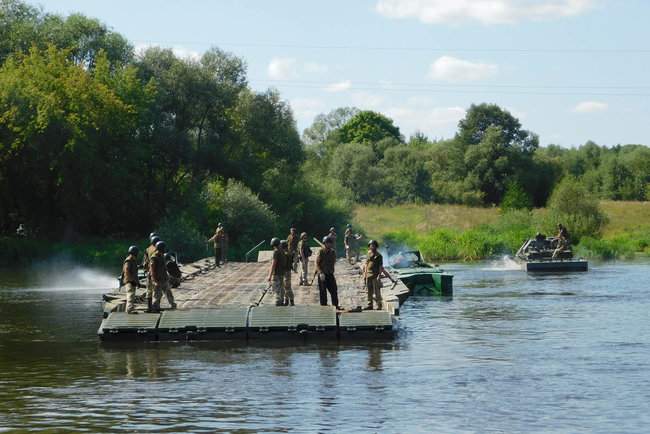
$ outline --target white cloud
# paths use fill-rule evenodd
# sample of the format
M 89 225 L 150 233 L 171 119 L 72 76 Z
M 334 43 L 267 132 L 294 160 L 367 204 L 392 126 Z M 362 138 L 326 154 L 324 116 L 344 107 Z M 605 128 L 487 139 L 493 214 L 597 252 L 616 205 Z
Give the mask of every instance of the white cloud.
M 573 108 L 573 112 L 580 113 L 589 113 L 602 112 L 608 110 L 608 104 L 603 102 L 597 101 L 584 101 L 579 103 Z
M 137 55 L 141 55 L 150 48 L 157 47 L 165 49 L 171 49 L 174 54 L 175 55 L 180 58 L 196 61 L 200 60 L 201 56 L 201 53 L 179 45 L 174 46 L 170 47 L 162 47 L 156 44 L 140 43 L 142 44 L 136 44 L 134 50 Z
M 414 18 L 426 23 L 453 23 L 465 21 L 476 21 L 486 24 L 496 24 L 511 23 L 526 20 L 535 20 L 552 19 L 579 15 L 590 9 L 594 4 L 596 0 L 434 0 L 378 0 L 375 7 L 377 12 L 389 18 Z
M 287 80 L 299 77 L 298 67 L 298 63 L 295 58 L 275 57 L 270 62 L 267 68 L 267 71 L 270 78 L 276 80 Z
M 485 79 L 496 75 L 498 71 L 498 66 L 493 64 L 477 63 L 449 56 L 442 56 L 433 62 L 430 67 L 429 77 L 433 79 L 452 82 L 469 81 L 475 81 Z
M 349 80 L 346 80 L 338 82 L 332 83 L 325 87 L 325 91 L 332 93 L 342 92 L 348 90 L 352 87 L 352 82 Z

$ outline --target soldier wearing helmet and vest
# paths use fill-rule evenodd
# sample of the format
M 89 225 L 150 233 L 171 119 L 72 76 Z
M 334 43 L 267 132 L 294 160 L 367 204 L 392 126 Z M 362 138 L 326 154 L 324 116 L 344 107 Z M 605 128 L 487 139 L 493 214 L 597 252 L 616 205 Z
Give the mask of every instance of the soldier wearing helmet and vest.
M 148 306 L 148 310 L 151 310 L 152 306 L 153 289 L 154 287 L 149 271 L 150 267 L 150 260 L 151 256 L 155 253 L 156 249 L 156 245 L 160 240 L 160 238 L 156 232 L 152 232 L 150 235 L 150 244 L 145 250 L 142 264 L 143 268 L 147 274 L 147 293 L 146 291 Z
M 139 282 L 138 273 L 137 257 L 139 253 L 139 249 L 135 246 L 130 246 L 128 250 L 128 255 L 123 262 L 122 273 L 120 277 L 121 284 L 125 287 L 127 297 L 126 298 L 126 312 L 130 314 L 135 313 L 135 303 L 134 305 L 136 289 L 141 286 Z
M 150 258 L 150 266 L 149 270 L 154 288 L 153 295 L 152 312 L 159 312 L 163 294 L 165 295 L 172 309 L 176 309 L 176 306 L 169 282 L 169 277 L 165 261 L 164 255 L 166 251 L 166 245 L 164 241 L 158 241 L 156 244 L 156 249 L 154 253 Z
M 368 252 L 366 262 L 364 269 L 364 280 L 368 293 L 368 304 L 365 310 L 373 310 L 373 298 L 376 302 L 377 308 L 380 311 L 383 307 L 380 278 L 383 275 L 394 282 L 393 278 L 388 273 L 383 266 L 383 256 L 378 251 L 378 242 L 374 240 L 370 240 L 368 244 Z
M 286 261 L 286 257 L 282 249 L 280 239 L 275 237 L 271 239 L 270 245 L 273 249 L 273 255 L 269 272 L 268 279 L 276 296 L 276 306 L 282 306 L 284 303 L 284 287 L 283 283 L 284 277 L 284 265 Z
M 281 240 L 281 248 L 284 255 L 283 282 L 284 293 L 283 304 L 285 306 L 289 305 L 294 306 L 294 295 L 291 286 L 291 277 L 293 257 L 289 250 L 289 244 L 287 240 Z
M 323 237 L 323 245 L 316 255 L 316 265 L 318 276 L 319 291 L 320 305 L 327 306 L 327 291 L 330 295 L 332 304 L 338 309 L 339 305 L 337 283 L 334 274 L 335 270 L 336 254 L 334 247 L 334 240 L 329 236 Z

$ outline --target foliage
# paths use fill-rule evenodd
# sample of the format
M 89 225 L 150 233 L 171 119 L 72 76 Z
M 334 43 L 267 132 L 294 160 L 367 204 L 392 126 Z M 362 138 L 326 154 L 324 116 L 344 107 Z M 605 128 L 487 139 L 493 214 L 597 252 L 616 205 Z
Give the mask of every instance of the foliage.
M 519 183 L 515 181 L 510 181 L 507 186 L 505 194 L 501 202 L 501 210 L 505 212 L 513 210 L 526 209 L 532 209 L 532 203 L 529 196 Z
M 570 234 L 573 241 L 578 242 L 582 236 L 596 236 L 600 233 L 607 220 L 596 199 L 591 196 L 580 182 L 576 178 L 568 177 L 561 181 L 554 191 L 549 202 L 550 218 L 557 223 L 561 223 L 570 229 Z
M 392 120 L 385 116 L 379 113 L 371 111 L 361 111 L 353 116 L 344 124 L 338 130 L 340 143 L 361 143 L 374 144 L 386 138 L 391 138 L 399 142 L 403 141 L 398 127 L 394 125 Z

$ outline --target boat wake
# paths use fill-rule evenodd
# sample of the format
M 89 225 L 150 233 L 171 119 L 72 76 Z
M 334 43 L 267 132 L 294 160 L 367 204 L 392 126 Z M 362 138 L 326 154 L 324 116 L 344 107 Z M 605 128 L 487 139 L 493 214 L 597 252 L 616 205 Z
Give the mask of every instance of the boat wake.
M 497 260 L 492 261 L 488 267 L 482 268 L 483 271 L 517 271 L 521 270 L 521 266 L 511 257 L 505 254 L 503 257 Z

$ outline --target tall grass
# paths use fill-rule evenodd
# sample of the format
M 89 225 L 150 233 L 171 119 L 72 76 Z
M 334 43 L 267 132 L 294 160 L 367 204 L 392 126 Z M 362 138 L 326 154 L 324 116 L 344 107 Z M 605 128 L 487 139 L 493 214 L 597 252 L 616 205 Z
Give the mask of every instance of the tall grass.
M 499 213 L 499 209 L 438 205 L 406 205 L 394 207 L 361 207 L 355 210 L 356 224 L 372 238 L 380 239 L 387 243 L 400 244 L 419 249 L 429 261 L 471 261 L 506 254 L 514 254 L 524 241 L 539 231 L 547 235 L 553 235 L 555 231 L 553 216 L 545 209 Z M 645 255 L 650 256 L 650 202 L 604 202 L 600 204 L 608 219 L 599 236 L 584 236 L 575 248 L 577 254 L 585 257 L 606 259 L 629 258 Z

